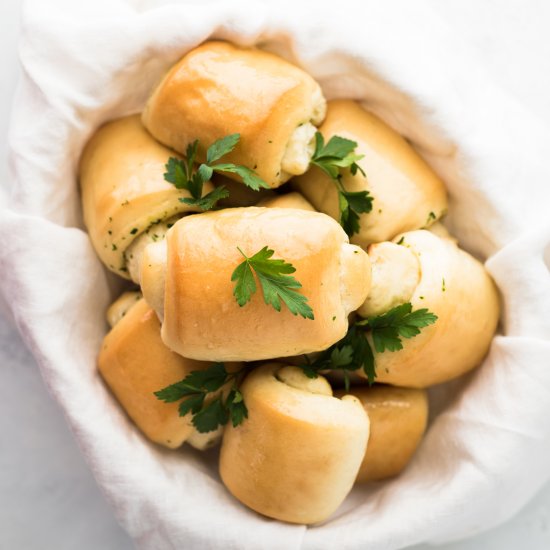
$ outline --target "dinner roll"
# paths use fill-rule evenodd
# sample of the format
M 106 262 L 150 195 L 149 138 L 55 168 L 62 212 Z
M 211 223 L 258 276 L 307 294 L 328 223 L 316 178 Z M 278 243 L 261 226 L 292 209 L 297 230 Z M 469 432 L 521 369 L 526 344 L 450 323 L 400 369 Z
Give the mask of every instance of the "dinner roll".
M 410 339 L 402 339 L 403 349 L 395 352 L 387 351 L 375 354 L 377 381 L 399 386 L 423 388 L 455 378 L 478 365 L 488 351 L 499 317 L 499 299 L 495 285 L 481 263 L 455 245 L 453 241 L 441 238 L 426 230 L 419 230 L 399 235 L 395 240 L 415 255 L 419 265 L 419 280 L 409 300 L 415 310 L 426 308 L 439 317 L 435 323 L 422 329 L 420 334 Z M 403 254 L 385 258 L 395 263 L 386 266 L 387 272 L 407 273 L 410 259 Z M 387 247 L 371 247 L 371 262 L 376 263 L 378 250 L 383 250 Z M 372 287 L 372 294 L 386 290 L 383 284 Z M 380 301 L 374 295 L 372 301 Z M 403 267 L 402 262 L 407 262 L 407 267 Z
M 169 448 L 177 448 L 190 438 L 196 441 L 198 448 L 205 448 L 214 444 L 221 436 L 221 431 L 204 434 L 198 434 L 191 423 L 191 416 L 180 417 L 178 411 L 178 403 L 165 403 L 156 398 L 154 392 L 183 379 L 191 372 L 208 368 L 212 365 L 179 356 L 168 349 L 162 342 L 160 335 L 160 324 L 154 311 L 141 299 L 133 304 L 114 326 L 104 339 L 98 359 L 98 368 L 105 381 L 119 402 L 136 425 L 150 440 Z M 114 309 L 122 307 L 119 303 Z M 123 296 L 123 300 L 127 300 L 127 296 Z
M 370 422 L 370 435 L 367 450 L 357 477 L 357 482 L 363 482 L 380 480 L 398 475 L 407 465 L 418 447 L 421 441 L 426 428 L 428 416 L 428 405 L 427 392 L 424 390 L 378 385 L 371 387 L 352 387 L 349 393 L 359 399 L 368 415 Z M 339 391 L 335 395 L 339 397 L 345 392 Z
M 239 133 L 242 138 L 234 151 L 223 158 L 223 162 L 232 162 L 253 169 L 272 187 L 277 187 L 294 175 L 305 173 L 314 150 L 315 127 L 324 119 L 326 103 L 319 86 L 307 73 L 275 55 L 253 48 L 245 48 L 218 41 L 210 41 L 188 52 L 168 73 L 151 96 L 143 114 L 143 123 L 156 139 L 181 153 L 185 152 L 187 145 L 199 139 L 198 160 L 205 162 L 207 147 L 215 141 L 230 134 Z M 226 173 L 230 177 L 239 178 L 234 174 Z
M 183 203 L 178 199 L 190 196 L 187 191 L 179 190 L 164 180 L 165 166 L 170 156 L 178 156 L 174 152 L 156 142 L 143 127 L 137 114 L 110 122 L 101 127 L 92 137 L 85 148 L 80 162 L 79 175 L 82 194 L 84 221 L 93 245 L 102 262 L 112 271 L 125 278 L 130 278 L 128 261 L 132 261 L 132 256 L 139 256 L 145 244 L 162 238 L 167 229 L 166 221 L 173 221 L 184 213 L 198 210 Z M 214 187 L 208 182 L 203 193 L 211 191 Z M 132 280 L 139 282 L 134 266 Z
M 294 523 L 309 524 L 325 520 L 336 510 L 352 487 L 366 450 L 369 433 L 369 419 L 357 398 L 348 395 L 338 399 L 333 397 L 331 387 L 322 376 L 311 380 L 299 368 L 272 363 L 257 368 L 248 375 L 241 387 L 241 393 L 248 409 L 248 419 L 235 428 L 228 425 L 224 434 L 220 457 L 220 473 L 223 483 L 237 499 L 259 513 L 280 520 Z
M 358 143 L 356 153 L 365 155 L 358 163 L 365 172 L 366 178 L 359 170 L 355 176 L 348 171 L 343 174 L 342 183 L 347 191 L 359 191 L 368 190 L 374 199 L 372 212 L 360 215 L 360 232 L 352 236 L 351 241 L 364 247 L 371 243 L 390 240 L 400 232 L 427 227 L 442 215 L 447 209 L 446 191 L 443 183 L 426 163 L 402 137 L 374 115 L 365 110 L 356 102 L 349 100 L 335 100 L 329 102 L 325 121 L 320 128 L 326 143 L 334 134 L 352 140 Z M 336 187 L 331 179 L 318 168 L 312 167 L 306 174 L 294 180 L 298 189 L 317 209 L 339 219 L 339 205 Z
M 142 287 L 145 298 L 163 317 L 162 338 L 167 346 L 183 356 L 206 361 L 249 361 L 307 353 L 325 349 L 343 337 L 348 329 L 348 314 L 358 308 L 365 299 L 370 285 L 370 264 L 367 254 L 359 247 L 349 244 L 346 234 L 336 222 L 324 214 L 302 210 L 252 207 L 223 210 L 186 217 L 177 222 L 168 232 L 166 241 L 148 246 L 142 266 Z M 241 307 L 234 296 L 235 282 L 231 280 L 233 272 L 244 260 L 239 248 L 250 258 L 266 246 L 275 251 L 274 257 L 292 264 L 297 271 L 291 275 L 303 286 L 297 291 L 306 296 L 315 316 L 313 320 L 293 315 L 284 303 L 279 311 L 265 303 L 261 285 L 257 281 L 257 289 L 250 301 Z

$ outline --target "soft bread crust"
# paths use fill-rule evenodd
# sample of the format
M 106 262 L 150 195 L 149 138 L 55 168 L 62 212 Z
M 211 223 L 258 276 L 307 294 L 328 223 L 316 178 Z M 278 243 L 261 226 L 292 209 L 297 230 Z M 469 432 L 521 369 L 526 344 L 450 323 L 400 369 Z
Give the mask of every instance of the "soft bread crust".
M 178 200 L 189 195 L 186 191 L 178 190 L 164 179 L 165 165 L 170 156 L 177 156 L 174 152 L 154 140 L 141 124 L 139 115 L 133 115 L 107 123 L 96 132 L 85 147 L 80 163 L 79 175 L 82 194 L 84 221 L 93 245 L 102 262 L 112 271 L 125 278 L 129 278 L 124 252 L 136 237 L 159 221 L 187 212 L 196 210 Z M 206 183 L 204 193 L 213 190 L 212 184 Z
M 370 419 L 370 436 L 366 453 L 357 476 L 357 482 L 365 482 L 385 479 L 399 474 L 408 464 L 419 445 L 425 432 L 428 418 L 428 402 L 426 390 L 377 385 L 370 388 L 364 387 L 354 387 L 350 390 L 351 394 L 359 399 Z M 337 392 L 336 396 L 341 396 L 344 392 Z
M 258 207 L 283 208 L 289 208 L 307 210 L 307 211 L 316 212 L 316 210 L 310 202 L 297 192 L 292 192 L 283 195 L 279 195 L 261 200 L 257 205 Z
M 248 419 L 236 428 L 227 426 L 223 439 L 220 458 L 220 473 L 223 483 L 238 500 L 259 513 L 280 520 L 294 523 L 309 524 L 325 520 L 336 510 L 351 489 L 367 446 L 369 431 L 369 420 L 358 400 L 350 396 L 339 400 L 324 392 L 322 387 L 299 389 L 294 372 L 290 380 L 293 386 L 279 380 L 277 375 L 283 366 L 273 363 L 256 368 L 245 380 L 241 389 L 248 411 Z
M 362 246 L 372 243 L 390 240 L 400 232 L 427 227 L 447 210 L 447 200 L 444 184 L 427 164 L 402 137 L 374 115 L 365 110 L 356 102 L 349 100 L 335 100 L 328 103 L 327 116 L 320 128 L 326 142 L 335 134 L 358 142 L 356 152 L 365 156 L 358 162 L 366 174 L 366 179 L 359 171 L 354 177 L 348 170 L 343 176 L 342 182 L 347 191 L 359 191 L 368 190 L 374 198 L 372 212 L 360 215 L 360 232 L 352 236 L 351 241 Z M 319 210 L 339 220 L 339 212 L 337 191 L 333 181 L 318 168 L 312 167 L 308 172 L 294 180 L 299 191 Z
M 437 315 L 438 319 L 434 324 L 422 329 L 420 334 L 410 339 L 403 339 L 403 350 L 376 354 L 377 381 L 399 386 L 423 388 L 449 380 L 461 375 L 479 365 L 489 348 L 499 317 L 499 299 L 495 285 L 481 263 L 459 248 L 450 239 L 442 239 L 427 230 L 418 230 L 396 237 L 417 256 L 420 266 L 420 280 L 410 300 L 414 310 L 426 308 Z
M 181 418 L 178 413 L 178 403 L 164 403 L 156 398 L 154 392 L 182 379 L 192 371 L 208 368 L 209 364 L 181 357 L 169 350 L 162 342 L 160 335 L 160 324 L 155 313 L 144 300 L 137 301 L 106 336 L 103 342 L 98 359 L 98 368 L 105 381 L 124 409 L 137 426 L 150 440 L 169 448 L 178 448 L 194 431 L 189 414 Z
M 254 48 L 241 48 L 225 42 L 212 41 L 205 43 L 189 52 L 171 69 L 152 95 L 143 114 L 143 123 L 157 140 L 184 154 L 188 144 L 196 139 L 200 141 L 198 158 L 204 162 L 207 147 L 216 140 L 231 134 L 240 133 L 241 139 L 235 150 L 223 158 L 221 162 L 231 162 L 252 168 L 272 187 L 277 187 L 290 176 L 284 174 L 281 165 L 287 144 L 296 128 L 314 118 L 316 98 L 322 97 L 319 85 L 304 71 L 274 55 Z M 228 173 L 228 177 L 240 178 Z
M 347 235 L 336 222 L 326 215 L 302 210 L 250 207 L 206 213 L 181 219 L 169 231 L 166 238 L 167 250 L 162 337 L 166 345 L 179 354 L 196 359 L 214 361 L 248 361 L 287 356 L 323 350 L 343 337 L 348 329 L 348 314 L 363 302 L 368 292 L 370 276 L 370 263 L 364 251 L 347 243 Z M 296 272 L 292 274 L 302 285 L 300 292 L 307 297 L 316 319 L 312 320 L 293 315 L 283 303 L 280 312 L 265 303 L 259 282 L 250 302 L 240 308 L 233 294 L 235 283 L 230 280 L 233 272 L 244 259 L 237 246 L 250 258 L 265 246 L 275 250 L 274 258 L 281 258 L 295 267 Z M 145 262 L 142 267 L 142 286 L 144 295 L 151 305 L 158 304 L 161 290 L 158 280 L 144 273 L 149 267 Z M 150 288 L 145 285 L 148 280 L 154 281 Z

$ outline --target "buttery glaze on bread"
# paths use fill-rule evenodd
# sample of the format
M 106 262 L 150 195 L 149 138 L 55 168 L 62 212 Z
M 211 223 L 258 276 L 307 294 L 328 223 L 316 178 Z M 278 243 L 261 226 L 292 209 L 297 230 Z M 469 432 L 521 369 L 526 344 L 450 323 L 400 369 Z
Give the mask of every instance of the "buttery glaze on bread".
M 356 153 L 366 155 L 358 162 L 366 174 L 365 178 L 359 171 L 354 177 L 349 171 L 343 175 L 342 182 L 347 191 L 359 191 L 368 190 L 374 198 L 372 212 L 360 216 L 360 232 L 352 236 L 351 241 L 364 247 L 371 243 L 390 240 L 401 232 L 427 227 L 442 215 L 447 209 L 446 191 L 443 183 L 426 163 L 401 136 L 376 117 L 351 100 L 335 100 L 328 103 L 327 116 L 320 129 L 326 142 L 335 134 L 358 142 Z M 319 210 L 339 220 L 339 212 L 337 191 L 332 180 L 317 168 L 313 167 L 307 173 L 294 180 L 299 191 Z
M 223 161 L 244 165 L 254 170 L 272 187 L 277 187 L 293 175 L 306 172 L 314 146 L 315 126 L 323 120 L 326 106 L 320 87 L 309 75 L 297 67 L 272 54 L 253 48 L 241 48 L 225 42 L 211 41 L 203 44 L 187 53 L 168 73 L 152 95 L 143 114 L 143 123 L 156 139 L 184 155 L 187 146 L 196 139 L 200 140 L 198 158 L 204 163 L 207 147 L 216 140 L 234 133 L 239 133 L 242 139 L 233 152 L 224 157 Z
M 143 236 L 141 241 L 154 240 L 162 221 L 197 209 L 180 202 L 181 197 L 189 196 L 186 191 L 178 190 L 164 179 L 165 165 L 170 156 L 177 156 L 174 152 L 155 141 L 141 124 L 139 116 L 135 115 L 108 122 L 94 134 L 84 149 L 80 164 L 79 175 L 81 188 L 84 219 L 92 243 L 103 264 L 123 278 L 130 278 L 128 270 L 126 252 L 135 240 Z M 211 191 L 214 187 L 207 182 L 204 193 Z
M 410 264 L 414 273 L 402 275 L 403 282 L 418 276 L 418 281 L 411 295 L 408 289 L 403 301 L 410 301 L 414 310 L 426 308 L 437 315 L 438 319 L 433 325 L 423 328 L 420 334 L 410 339 L 403 339 L 403 350 L 376 354 L 377 381 L 399 386 L 423 388 L 446 381 L 461 375 L 477 366 L 488 351 L 499 318 L 499 299 L 495 285 L 481 263 L 459 248 L 448 238 L 443 239 L 426 230 L 418 230 L 398 236 L 394 239 L 416 256 L 417 261 Z M 371 293 L 368 300 L 376 302 L 379 294 L 388 292 L 383 277 L 374 270 Z M 402 255 L 388 256 L 386 267 L 387 272 L 394 270 L 407 273 L 399 264 L 402 260 Z M 378 248 L 386 249 L 386 242 L 368 247 L 372 263 L 377 264 Z
M 348 327 L 348 314 L 356 309 L 365 299 L 370 285 L 370 264 L 367 254 L 359 247 L 349 244 L 346 234 L 336 222 L 324 214 L 292 209 L 251 207 L 230 209 L 183 218 L 170 229 L 165 241 L 149 246 L 146 250 L 142 267 L 142 287 L 145 298 L 163 319 L 162 338 L 166 345 L 183 356 L 210 361 L 251 361 L 307 353 L 324 349 L 344 337 Z M 234 284 L 231 280 L 232 272 L 244 259 L 237 247 L 250 257 L 265 246 L 275 250 L 274 258 L 282 258 L 297 269 L 293 275 L 302 285 L 300 292 L 307 297 L 314 314 L 314 320 L 292 315 L 284 303 L 280 312 L 265 304 L 261 290 L 256 292 L 245 306 L 239 307 L 233 294 Z
M 377 481 L 398 475 L 407 465 L 421 442 L 428 421 L 428 402 L 426 390 L 376 385 L 370 388 L 366 387 L 352 387 L 349 393 L 359 399 L 369 417 L 370 423 L 370 436 L 366 453 L 357 476 L 357 482 Z M 340 391 L 335 394 L 340 397 L 345 393 Z
M 356 397 L 348 396 L 338 399 L 332 396 L 332 390 L 324 378 L 308 379 L 299 368 L 272 363 L 256 368 L 244 381 L 241 390 L 249 412 L 248 419 L 236 428 L 228 426 L 224 434 L 220 457 L 220 473 L 223 483 L 236 498 L 257 512 L 287 522 L 309 524 L 325 520 L 336 510 L 351 489 L 366 450 L 369 433 L 369 419 Z
M 196 432 L 191 423 L 191 414 L 181 418 L 178 413 L 178 403 L 167 404 L 157 399 L 153 393 L 168 385 L 179 381 L 191 372 L 208 368 L 210 364 L 182 357 L 169 350 L 163 343 L 160 337 L 160 324 L 154 311 L 142 300 L 134 301 L 134 303 L 119 320 L 105 337 L 98 358 L 98 366 L 100 373 L 119 402 L 140 430 L 151 440 L 169 448 L 177 448 L 190 438 L 198 439 L 198 446 L 204 448 L 216 442 L 222 432 L 205 434 L 206 438 Z M 127 307 L 127 303 L 120 307 Z

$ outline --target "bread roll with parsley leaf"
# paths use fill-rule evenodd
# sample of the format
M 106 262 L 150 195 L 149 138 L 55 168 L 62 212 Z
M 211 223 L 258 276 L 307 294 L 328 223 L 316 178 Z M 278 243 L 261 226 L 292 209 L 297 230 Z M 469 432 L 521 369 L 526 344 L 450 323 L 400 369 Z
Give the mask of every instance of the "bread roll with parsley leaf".
M 198 434 L 191 422 L 191 415 L 178 416 L 178 403 L 163 403 L 153 393 L 183 379 L 191 372 L 208 368 L 210 364 L 182 357 L 169 350 L 163 343 L 160 336 L 160 324 L 155 313 L 143 299 L 137 300 L 124 294 L 110 309 L 111 317 L 116 323 L 104 339 L 98 358 L 98 368 L 103 378 L 121 405 L 136 425 L 151 441 L 172 449 L 179 447 L 185 442 L 195 442 L 195 447 L 203 449 L 215 444 L 221 438 L 221 430 L 205 434 Z
M 436 322 L 423 328 L 421 333 L 412 338 L 402 340 L 403 350 L 375 353 L 377 381 L 399 386 L 422 388 L 443 382 L 459 376 L 479 365 L 488 350 L 498 322 L 499 314 L 499 299 L 495 285 L 482 264 L 470 255 L 456 246 L 452 240 L 439 237 L 427 230 L 417 230 L 400 235 L 394 239 L 403 249 L 400 254 L 389 254 L 388 249 L 394 250 L 397 244 L 381 243 L 369 247 L 369 255 L 374 266 L 379 265 L 379 253 L 384 255 L 384 268 L 380 271 L 376 266 L 373 270 L 372 287 L 367 302 L 380 306 L 388 296 L 395 297 L 401 293 L 401 302 L 411 302 L 413 310 L 427 309 L 438 317 Z M 386 283 L 392 272 L 400 273 L 400 283 L 389 293 Z M 358 310 L 361 315 L 370 316 L 373 312 L 363 306 Z M 387 309 L 397 304 L 393 301 L 385 304 Z M 411 288 L 410 281 L 417 282 Z
M 250 361 L 302 354 L 324 349 L 344 336 L 348 327 L 348 315 L 364 301 L 370 286 L 370 264 L 367 254 L 359 247 L 349 244 L 346 234 L 336 222 L 324 214 L 295 209 L 250 207 L 230 209 L 189 216 L 178 221 L 169 231 L 165 241 L 151 245 L 145 251 L 141 272 L 142 288 L 145 298 L 163 319 L 162 338 L 166 345 L 183 356 L 206 361 Z
M 320 128 L 326 143 L 335 134 L 358 143 L 355 154 L 364 155 L 358 162 L 366 176 L 359 171 L 353 176 L 349 170 L 343 171 L 342 184 L 347 192 L 369 191 L 373 198 L 372 211 L 360 215 L 360 231 L 352 236 L 351 241 L 364 247 L 371 243 L 391 240 L 397 233 L 427 227 L 444 214 L 447 208 L 445 185 L 427 164 L 402 137 L 374 115 L 365 110 L 356 102 L 349 100 L 335 100 L 328 103 L 327 116 Z M 294 180 L 297 188 L 317 209 L 339 220 L 340 214 L 337 189 L 332 180 L 317 167 L 312 167 L 307 173 Z
M 370 436 L 366 453 L 357 476 L 357 482 L 377 481 L 398 475 L 408 464 L 419 445 L 425 432 L 428 418 L 428 402 L 426 390 L 377 385 L 371 387 L 352 387 L 349 393 L 359 399 L 370 419 Z M 339 390 L 336 394 L 340 398 L 345 392 Z
M 277 187 L 294 175 L 303 173 L 307 170 L 314 147 L 315 126 L 324 119 L 326 104 L 319 85 L 304 71 L 275 55 L 253 48 L 239 47 L 226 42 L 212 41 L 203 44 L 187 53 L 168 73 L 152 95 L 143 114 L 143 123 L 156 139 L 177 151 L 184 153 L 188 145 L 196 139 L 200 140 L 198 157 L 201 162 L 206 161 L 206 152 L 202 146 L 230 134 L 239 133 L 242 139 L 234 151 L 227 156 L 227 161 L 254 169 L 260 177 L 272 187 Z M 230 177 L 238 178 L 238 174 L 226 173 Z
M 80 163 L 79 173 L 84 219 L 92 243 L 101 261 L 112 271 L 125 278 L 132 278 L 135 282 L 139 282 L 136 268 L 137 260 L 146 244 L 162 239 L 170 223 L 185 213 L 198 210 L 181 202 L 180 198 L 190 196 L 187 191 L 177 189 L 164 179 L 165 164 L 175 153 L 154 140 L 141 124 L 139 115 L 133 115 L 109 122 L 97 130 L 85 147 Z M 205 183 L 205 192 L 211 191 L 214 187 L 209 183 Z
M 272 518 L 293 523 L 310 524 L 325 520 L 337 509 L 351 489 L 366 451 L 369 434 L 369 419 L 357 398 L 347 395 L 340 399 L 333 397 L 331 387 L 323 377 L 307 378 L 300 368 L 273 363 L 258 368 L 249 374 L 240 389 L 248 410 L 248 419 L 237 427 L 228 426 L 224 434 L 220 457 L 220 473 L 223 483 L 237 499 L 257 512 Z

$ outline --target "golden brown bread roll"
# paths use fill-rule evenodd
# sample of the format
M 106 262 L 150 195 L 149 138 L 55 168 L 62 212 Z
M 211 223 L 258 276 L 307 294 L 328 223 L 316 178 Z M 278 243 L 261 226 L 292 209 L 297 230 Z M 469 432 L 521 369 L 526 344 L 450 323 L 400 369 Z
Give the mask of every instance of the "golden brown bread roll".
M 343 174 L 342 183 L 347 191 L 359 191 L 368 190 L 374 198 L 372 212 L 360 215 L 360 232 L 352 236 L 351 241 L 364 247 L 371 243 L 390 240 L 400 232 L 427 227 L 447 210 L 447 202 L 444 184 L 424 161 L 401 136 L 376 117 L 351 100 L 336 100 L 329 102 L 325 121 L 320 128 L 326 143 L 334 134 L 358 142 L 356 153 L 366 155 L 358 162 L 366 174 L 366 178 L 359 172 L 354 176 L 348 171 Z M 319 210 L 339 220 L 339 211 L 337 191 L 333 181 L 316 167 L 312 167 L 307 173 L 294 180 L 299 191 Z
M 419 273 L 419 280 L 409 299 L 414 310 L 427 308 L 439 318 L 434 324 L 424 328 L 419 335 L 410 339 L 403 339 L 403 349 L 395 352 L 386 351 L 376 354 L 377 381 L 399 386 L 423 388 L 455 378 L 478 365 L 488 351 L 499 318 L 499 299 L 495 285 L 481 263 L 459 248 L 450 239 L 441 239 L 429 231 L 419 230 L 398 235 L 395 240 L 415 255 L 419 264 L 410 268 Z M 381 244 L 368 247 L 372 262 L 377 263 L 377 250 L 384 248 Z M 371 290 L 371 295 L 386 291 L 384 286 L 375 283 Z M 401 256 L 392 256 L 395 262 L 401 262 Z M 397 265 L 392 268 L 401 271 L 401 267 Z M 403 275 L 404 280 L 408 279 L 408 275 Z
M 349 393 L 358 398 L 368 415 L 370 422 L 370 434 L 367 451 L 360 468 L 357 478 L 357 482 L 380 480 L 398 475 L 407 465 L 418 447 L 421 441 L 426 428 L 428 416 L 428 402 L 426 390 L 377 385 L 370 388 L 366 387 L 353 387 Z M 339 390 L 336 394 L 339 398 L 344 392 Z
M 216 140 L 231 134 L 240 133 L 241 139 L 235 150 L 222 160 L 255 169 L 259 176 L 272 187 L 277 187 L 294 174 L 301 174 L 307 170 L 314 147 L 315 126 L 324 118 L 326 104 L 319 86 L 306 72 L 274 55 L 254 48 L 242 48 L 225 42 L 214 41 L 205 43 L 189 52 L 171 69 L 152 95 L 143 114 L 143 123 L 156 139 L 182 153 L 196 138 L 200 141 L 198 159 L 204 163 L 207 147 Z
M 180 418 L 178 411 L 178 403 L 165 403 L 157 399 L 154 392 L 181 380 L 191 372 L 208 368 L 211 364 L 196 361 L 182 357 L 169 350 L 162 342 L 160 335 L 160 324 L 155 313 L 142 299 L 132 305 L 106 336 L 103 342 L 98 359 L 98 368 L 105 381 L 127 413 L 141 431 L 151 440 L 169 448 L 177 448 L 190 438 L 198 438 L 198 448 L 204 448 L 215 442 L 222 432 L 198 434 L 191 423 L 189 414 Z
M 80 163 L 79 175 L 82 194 L 84 221 L 97 254 L 107 267 L 122 277 L 129 278 L 126 253 L 133 243 L 142 236 L 142 243 L 163 238 L 162 222 L 197 209 L 180 202 L 180 198 L 190 196 L 186 191 L 178 190 L 164 179 L 165 165 L 170 156 L 177 156 L 174 152 L 156 142 L 141 124 L 139 114 L 108 122 L 96 132 L 85 147 Z M 206 183 L 204 193 L 213 190 L 212 184 Z
M 309 380 L 299 368 L 272 363 L 255 369 L 245 380 L 241 389 L 248 411 L 248 419 L 236 428 L 228 425 L 224 435 L 220 457 L 220 473 L 223 483 L 236 498 L 257 512 L 273 518 L 289 522 L 309 524 L 323 521 L 336 510 L 351 489 L 366 449 L 369 432 L 369 420 L 358 400 L 350 395 L 340 399 L 334 398 L 329 384 L 321 377 Z
M 142 267 L 142 287 L 145 298 L 163 319 L 162 338 L 166 345 L 179 354 L 196 359 L 214 361 L 249 361 L 300 354 L 324 349 L 344 336 L 348 326 L 348 314 L 363 302 L 368 292 L 370 281 L 370 264 L 367 254 L 357 246 L 348 244 L 348 238 L 340 226 L 327 215 L 301 210 L 251 207 L 224 210 L 186 217 L 177 222 L 168 233 L 165 241 L 149 246 L 146 250 Z M 306 296 L 314 313 L 314 320 L 293 315 L 284 304 L 280 312 L 265 303 L 260 285 L 249 303 L 240 308 L 233 294 L 235 283 L 231 281 L 232 272 L 244 259 L 237 247 L 250 257 L 261 250 L 265 245 L 275 251 L 274 258 L 282 258 L 297 269 L 293 276 L 303 285 L 299 292 Z

